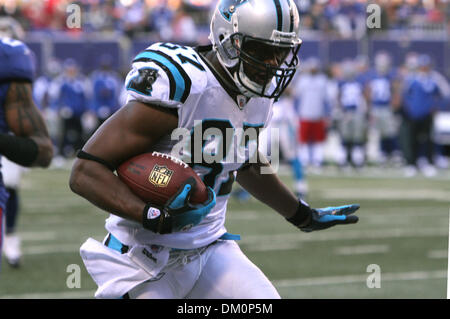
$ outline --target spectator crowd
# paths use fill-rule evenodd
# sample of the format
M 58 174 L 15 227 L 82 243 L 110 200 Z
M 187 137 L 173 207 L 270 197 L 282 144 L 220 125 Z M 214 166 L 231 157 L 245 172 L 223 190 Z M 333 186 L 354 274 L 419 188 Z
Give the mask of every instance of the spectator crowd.
M 309 58 L 301 65 L 301 71 L 294 80 L 287 94 L 292 101 L 298 117 L 297 140 L 298 156 L 304 166 L 321 167 L 324 162 L 324 148 L 332 132 L 336 134 L 339 141 L 339 147 L 333 149 L 331 159 L 341 168 L 362 168 L 370 162 L 378 165 L 398 167 L 404 165 L 404 176 L 413 176 L 420 172 L 427 176 L 436 176 L 438 168 L 448 168 L 448 145 L 441 143 L 437 135 L 450 132 L 450 122 L 444 128 L 437 125 L 436 116 L 450 113 L 450 86 L 447 79 L 437 70 L 433 68 L 433 61 L 428 55 L 411 52 L 407 55 L 404 64 L 395 69 L 388 52 L 381 51 L 376 53 L 373 65 L 370 65 L 364 57 L 351 58 L 329 66 L 322 66 L 317 58 Z M 369 139 L 376 137 L 376 148 L 369 159 Z
M 379 141 L 377 162 L 381 164 L 392 160 L 406 164 L 405 174 L 413 177 L 420 169 L 427 175 L 434 175 L 436 167 L 447 167 L 444 147 L 433 139 L 435 113 L 450 110 L 448 80 L 437 70 L 433 70 L 433 62 L 429 56 L 411 53 L 406 58 L 404 64 L 396 70 L 388 52 L 378 52 L 372 66 L 364 56 L 346 60 L 326 66 L 314 57 L 302 62 L 300 70 L 286 96 L 295 110 L 298 125 L 296 134 L 298 159 L 306 166 L 320 167 L 324 161 L 324 146 L 331 131 L 338 134 L 341 147 L 334 153 L 334 161 L 341 167 L 363 167 L 368 161 L 367 144 L 370 130 L 376 131 Z M 0 14 L 16 18 L 29 31 L 57 32 L 66 29 L 67 4 L 80 4 L 82 16 L 82 28 L 76 32 L 118 32 L 132 37 L 141 32 L 156 32 L 162 41 L 193 43 L 199 42 L 198 31 L 202 28 L 208 29 L 209 14 L 217 2 L 210 0 L 83 0 L 76 1 L 57 0 L 0 0 Z M 125 102 L 124 76 L 114 72 L 111 57 L 107 55 L 101 57 L 98 69 L 83 75 L 82 68 L 72 59 L 46 63 L 46 72 L 37 79 L 34 86 L 35 99 L 45 114 L 59 159 L 72 157 L 94 130 Z M 296 0 L 304 29 L 318 30 L 344 37 L 353 37 L 366 32 L 366 8 L 369 1 L 347 0 Z M 411 29 L 414 25 L 421 26 L 431 25 L 447 27 L 449 9 L 445 0 L 379 0 L 370 2 L 378 4 L 382 10 L 382 28 L 387 29 Z
M 448 168 L 448 145 L 441 145 L 434 137 L 437 128 L 434 124 L 434 116 L 441 112 L 450 112 L 450 86 L 446 78 L 433 67 L 433 62 L 429 56 L 412 52 L 408 54 L 403 65 L 396 69 L 392 64 L 390 55 L 382 50 L 376 54 L 373 65 L 369 65 L 367 59 L 360 57 L 325 66 L 315 56 L 302 61 L 300 69 L 281 101 L 274 105 L 283 105 L 283 110 L 290 108 L 293 112 L 282 111 L 278 114 L 289 114 L 288 122 L 296 123 L 291 131 L 295 138 L 291 149 L 297 149 L 296 155 L 304 167 L 320 168 L 326 161 L 326 146 L 333 132 L 339 137 L 339 147 L 334 150 L 331 160 L 341 168 L 361 168 L 368 164 L 387 165 L 405 165 L 405 176 L 413 176 L 422 171 L 425 175 L 434 176 L 437 168 Z M 60 63 L 55 60 L 49 63 L 47 72 L 36 80 L 34 87 L 35 99 L 45 114 L 58 156 L 56 164 L 62 159 L 72 157 L 99 125 L 125 103 L 124 77 L 111 70 L 111 57 L 104 55 L 98 68 L 89 74 L 84 74 L 74 60 L 68 59 Z M 370 158 L 368 146 L 370 135 L 375 136 L 378 144 L 374 157 Z
M 75 32 L 110 32 L 119 33 L 131 37 L 143 32 L 153 32 L 160 35 L 162 39 L 179 39 L 185 42 L 189 42 L 197 38 L 197 32 L 208 29 L 209 17 L 217 2 L 212 0 L 31 0 L 0 0 L 0 15 L 7 15 L 12 16 L 25 26 L 27 31 L 44 31 L 51 32 L 68 30 L 66 22 L 68 13 L 66 8 L 70 4 L 76 4 L 81 7 L 82 28 L 69 30 Z M 381 21 L 380 29 L 385 30 L 413 30 L 417 29 L 428 30 L 444 30 L 450 28 L 450 10 L 447 0 L 295 0 L 298 6 L 303 30 L 318 30 L 344 38 L 354 37 L 359 38 L 367 33 L 366 20 L 368 16 L 367 5 L 373 3 L 379 5 L 381 12 Z
M 89 136 L 111 115 L 124 103 L 124 90 L 122 77 L 112 69 L 112 61 L 109 55 L 103 55 L 100 60 L 99 68 L 88 74 L 83 74 L 79 65 L 72 58 L 61 62 L 55 59 L 50 62 L 45 73 L 36 79 L 33 88 L 33 94 L 36 102 L 44 114 L 57 154 L 56 165 L 64 159 L 73 157 L 76 151 L 82 147 Z
M 320 170 L 325 164 L 333 164 L 343 170 L 361 169 L 370 164 L 385 167 L 403 168 L 404 176 L 411 177 L 421 173 L 428 178 L 437 175 L 440 169 L 448 169 L 450 152 L 450 86 L 442 71 L 433 67 L 433 61 L 429 56 L 412 52 L 408 54 L 400 67 L 396 68 L 388 52 L 377 52 L 372 66 L 366 57 L 358 57 L 324 66 L 317 57 L 303 59 L 300 50 L 300 70 L 280 100 L 275 104 L 272 127 L 279 128 L 282 133 L 278 142 L 284 158 L 292 166 L 296 193 L 302 199 L 308 192 L 304 169 Z M 94 32 L 107 33 L 131 38 L 150 32 L 157 35 L 151 39 L 189 44 L 209 42 L 202 34 L 209 34 L 209 16 L 217 1 L 207 0 L 0 0 L 0 18 L 5 16 L 16 19 L 0 19 L 0 37 L 9 28 L 18 29 L 16 38 L 23 39 L 25 32 L 63 33 L 74 36 Z M 100 57 L 97 68 L 88 74 L 83 73 L 83 67 L 73 59 L 57 60 L 48 57 L 33 85 L 34 99 L 44 115 L 55 150 L 53 167 L 60 167 L 75 154 L 102 123 L 126 103 L 125 76 L 115 72 L 112 57 L 106 54 Z M 361 38 L 367 34 L 367 4 L 376 3 L 381 9 L 381 30 L 431 30 L 450 31 L 450 7 L 447 0 L 296 0 L 300 14 L 302 30 L 315 30 L 321 33 L 342 38 Z M 67 23 L 69 4 L 77 4 L 81 9 L 81 28 L 69 29 Z M 7 246 L 18 261 L 20 254 L 20 241 L 11 231 Z M 369 155 L 369 140 L 375 136 L 376 153 Z M 242 190 L 236 193 L 239 200 L 249 199 L 249 194 Z M 447 143 L 436 137 L 445 133 Z M 7 228 L 13 229 L 15 222 L 7 222 Z M 21 33 L 19 24 L 26 30 Z M 334 137 L 333 147 L 328 147 Z

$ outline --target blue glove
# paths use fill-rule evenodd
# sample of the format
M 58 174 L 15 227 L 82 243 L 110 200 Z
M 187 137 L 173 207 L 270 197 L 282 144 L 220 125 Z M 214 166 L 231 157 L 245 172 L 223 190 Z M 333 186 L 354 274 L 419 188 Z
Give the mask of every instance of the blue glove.
M 195 205 L 189 203 L 189 197 L 195 186 L 195 181 L 193 178 L 192 181 L 188 181 L 173 198 L 166 203 L 166 206 L 172 220 L 172 231 L 179 231 L 186 230 L 200 223 L 216 204 L 216 196 L 214 191 L 211 187 L 207 187 L 208 193 L 208 198 L 204 203 Z
M 326 229 L 333 226 L 340 224 L 353 224 L 358 222 L 359 218 L 354 215 L 350 215 L 357 211 L 361 206 L 357 204 L 350 204 L 352 205 L 347 205 L 335 207 L 328 207 L 324 208 L 312 209 L 310 222 L 306 225 L 298 228 L 305 232 L 309 232 Z
M 179 189 L 177 193 L 170 198 L 163 207 L 156 206 L 150 203 L 145 206 L 143 218 L 143 227 L 157 233 L 164 234 L 186 230 L 200 223 L 203 219 L 212 209 L 216 203 L 216 195 L 212 188 L 207 187 L 208 194 L 208 198 L 204 203 L 194 205 L 189 202 L 190 196 L 195 188 L 196 182 L 194 178 L 189 178 Z

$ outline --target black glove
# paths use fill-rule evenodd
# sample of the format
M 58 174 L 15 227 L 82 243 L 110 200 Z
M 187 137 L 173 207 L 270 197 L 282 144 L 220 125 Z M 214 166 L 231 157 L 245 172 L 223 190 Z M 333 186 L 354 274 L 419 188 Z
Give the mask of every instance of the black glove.
M 306 203 L 300 201 L 300 206 L 295 215 L 287 220 L 304 232 L 309 232 L 326 229 L 339 224 L 353 224 L 358 222 L 359 218 L 354 215 L 348 216 L 360 208 L 360 204 L 354 204 L 335 207 L 330 207 L 314 209 L 310 208 Z M 305 226 L 304 224 L 308 219 L 309 221 Z

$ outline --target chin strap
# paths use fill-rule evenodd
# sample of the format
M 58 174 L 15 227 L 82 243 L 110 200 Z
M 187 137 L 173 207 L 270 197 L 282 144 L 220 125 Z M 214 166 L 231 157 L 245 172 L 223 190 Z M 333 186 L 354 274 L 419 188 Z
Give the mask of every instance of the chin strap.
M 219 72 L 213 63 L 207 58 L 201 55 L 203 60 L 217 76 L 220 82 L 226 89 L 228 91 L 233 93 L 237 96 L 242 95 L 248 98 L 253 98 L 261 96 L 250 91 L 244 87 L 239 79 L 238 71 L 230 71 L 230 69 L 235 69 L 236 66 L 231 68 L 227 67 L 217 50 L 213 45 L 213 51 L 222 69 L 228 77 L 226 78 L 224 77 L 222 72 Z M 241 63 L 237 64 L 242 67 Z M 242 74 L 246 77 L 242 70 Z
M 262 91 L 262 86 L 259 85 L 250 80 L 243 70 L 243 66 L 242 61 L 239 65 L 239 69 L 234 73 L 234 78 L 233 76 L 234 81 L 242 93 L 244 95 L 250 98 L 261 97 L 260 95 L 251 91 L 244 86 L 245 85 L 251 88 L 252 90 L 257 91 Z
M 233 83 L 236 84 L 233 76 L 228 69 L 223 63 L 216 49 L 214 49 L 215 56 L 219 62 L 220 66 L 225 72 L 228 76 L 228 78 L 225 78 L 222 74 L 222 72 L 219 72 L 212 62 L 207 58 L 202 56 L 204 62 L 209 66 L 211 70 L 213 70 L 215 74 L 218 78 L 220 83 L 227 88 L 226 89 L 226 90 L 232 92 L 237 95 L 243 94 L 236 85 L 234 87 L 232 84 Z M 231 83 L 230 82 L 231 80 L 233 82 Z

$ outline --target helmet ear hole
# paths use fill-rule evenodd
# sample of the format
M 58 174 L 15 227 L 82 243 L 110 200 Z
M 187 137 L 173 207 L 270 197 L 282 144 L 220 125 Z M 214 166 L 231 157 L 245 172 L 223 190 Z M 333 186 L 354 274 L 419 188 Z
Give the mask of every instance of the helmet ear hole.
M 224 40 L 225 36 L 222 34 L 220 34 L 219 37 L 220 42 L 222 42 Z

